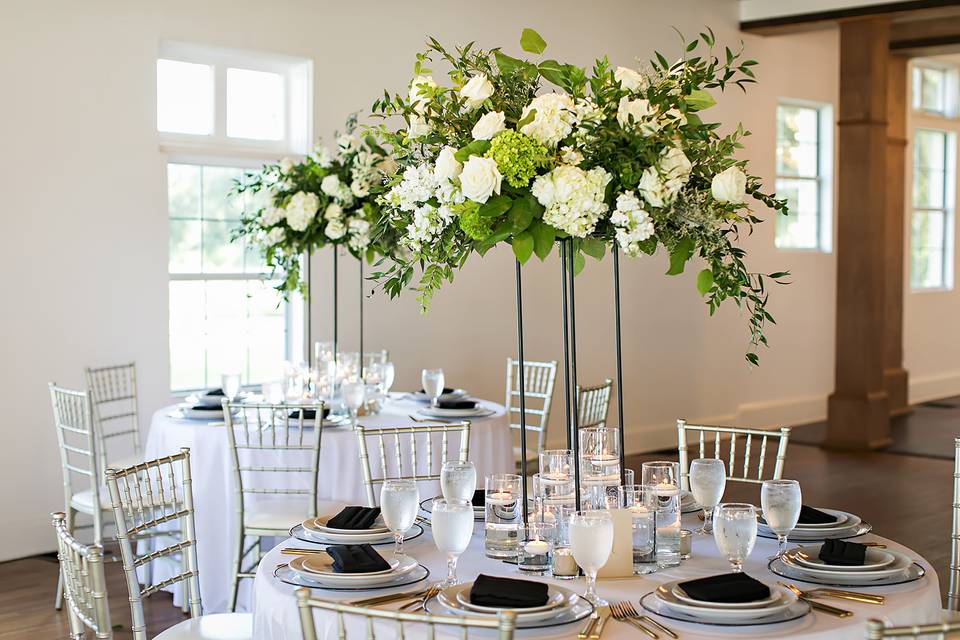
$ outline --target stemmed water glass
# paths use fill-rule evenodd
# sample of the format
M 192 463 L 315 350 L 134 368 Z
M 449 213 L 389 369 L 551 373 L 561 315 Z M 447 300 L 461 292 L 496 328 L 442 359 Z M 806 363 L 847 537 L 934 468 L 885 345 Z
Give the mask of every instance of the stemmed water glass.
M 381 488 L 380 501 L 381 511 L 386 525 L 395 537 L 395 555 L 402 556 L 404 534 L 414 523 L 419 507 L 420 498 L 417 484 L 414 480 L 389 479 L 384 481 Z
M 231 403 L 235 400 L 239 393 L 241 386 L 241 374 L 237 373 L 227 373 L 222 375 L 222 390 L 224 394 Z
M 395 365 L 391 362 L 386 362 L 381 365 L 382 375 L 381 383 L 382 393 L 389 398 L 389 393 L 395 379 Z
M 359 409 L 363 406 L 366 398 L 366 385 L 362 382 L 344 382 L 341 386 L 341 394 L 344 404 L 350 412 L 351 427 L 356 427 L 357 418 Z
M 734 573 L 741 573 L 743 561 L 749 556 L 756 542 L 757 529 L 756 511 L 754 505 L 742 503 L 727 503 L 717 505 L 713 530 L 714 536 L 718 549 L 731 565 Z
M 762 483 L 761 490 L 761 503 L 764 519 L 767 525 L 777 536 L 779 544 L 778 551 L 774 558 L 779 558 L 785 553 L 789 533 L 796 527 L 798 521 L 802 503 L 802 496 L 799 483 L 795 480 L 767 480 Z
M 704 458 L 691 461 L 689 476 L 690 486 L 694 499 L 703 507 L 704 515 L 704 525 L 696 532 L 702 534 L 712 534 L 712 520 L 715 507 L 720 503 L 725 489 L 726 475 L 725 465 L 722 460 L 710 458 Z
M 443 463 L 440 474 L 440 484 L 443 497 L 448 500 L 458 500 L 471 501 L 476 490 L 477 478 L 475 464 L 469 461 L 462 462 L 454 460 L 448 460 Z
M 439 398 L 442 394 L 445 382 L 444 373 L 442 369 L 423 369 L 421 377 L 422 385 L 424 392 L 431 400 L 431 405 L 435 407 L 437 406 Z
M 585 573 L 587 578 L 587 589 L 583 597 L 596 606 L 606 604 L 596 593 L 596 580 L 598 571 L 606 564 L 612 551 L 614 531 L 611 513 L 605 510 L 591 510 L 589 511 L 578 511 L 571 515 L 568 527 L 571 548 L 575 560 Z
M 441 586 L 448 587 L 458 584 L 456 573 L 456 566 L 459 556 L 466 550 L 472 536 L 474 525 L 473 507 L 470 501 L 457 499 L 442 499 L 438 498 L 433 500 L 431 512 L 431 528 L 437 549 L 446 555 L 448 568 L 447 576 Z

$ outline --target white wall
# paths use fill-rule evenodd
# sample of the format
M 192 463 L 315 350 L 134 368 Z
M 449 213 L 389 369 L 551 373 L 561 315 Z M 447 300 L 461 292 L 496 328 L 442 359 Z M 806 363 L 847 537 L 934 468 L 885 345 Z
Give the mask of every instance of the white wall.
M 779 95 L 835 103 L 837 90 L 837 38 L 832 30 L 768 40 L 737 33 L 738 5 L 734 0 L 676 0 L 668 4 L 623 0 L 593 3 L 564 0 L 520 3 L 496 0 L 482 4 L 435 0 L 417 3 L 169 1 L 158 3 L 94 0 L 81 3 L 5 2 L 0 29 L 0 73 L 6 90 L 0 104 L 0 175 L 4 186 L 2 267 L 7 305 L 0 319 L 0 397 L 5 407 L 0 465 L 3 498 L 4 527 L 0 528 L 0 559 L 51 549 L 47 512 L 61 507 L 60 476 L 45 382 L 81 385 L 82 366 L 134 359 L 139 367 L 144 418 L 167 402 L 167 233 L 163 159 L 154 128 L 154 59 L 161 38 L 311 57 L 316 63 L 316 131 L 329 135 L 350 111 L 366 108 L 382 88 L 402 89 L 410 74 L 413 56 L 429 33 L 450 44 L 470 40 L 516 52 L 520 28 L 534 26 L 548 40 L 550 56 L 585 65 L 604 52 L 618 65 L 658 48 L 674 59 L 682 50 L 671 25 L 690 35 L 708 24 L 732 47 L 745 38 L 749 54 L 758 59 L 760 84 L 746 96 L 732 89 L 709 114 L 729 127 L 740 119 L 754 132 L 743 155 L 769 184 L 773 180 L 775 103 Z M 736 420 L 747 423 L 798 422 L 823 417 L 833 373 L 834 256 L 773 250 L 773 224 L 764 224 L 746 242 L 752 268 L 761 271 L 791 270 L 796 283 L 771 291 L 771 309 L 780 323 L 768 330 L 772 348 L 761 353 L 761 368 L 750 371 L 742 357 L 748 342 L 744 319 L 730 306 L 710 320 L 694 286 L 695 263 L 679 278 L 665 278 L 666 256 L 622 263 L 627 442 L 630 451 L 670 446 L 675 417 Z M 379 296 L 366 306 L 367 345 L 390 348 L 399 367 L 397 389 L 415 386 L 421 367 L 443 365 L 449 380 L 485 397 L 502 397 L 504 359 L 515 351 L 513 263 L 509 250 L 496 250 L 483 260 L 472 258 L 455 283 L 437 295 L 431 315 L 422 318 L 411 295 L 393 303 Z M 614 374 L 610 262 L 589 262 L 577 285 L 580 381 L 589 383 Z M 525 267 L 527 358 L 560 359 L 559 266 L 555 258 Z M 343 262 L 343 344 L 354 342 L 356 267 Z M 315 281 L 324 282 L 329 255 L 315 260 Z M 329 330 L 328 313 L 316 314 L 315 337 Z M 563 438 L 554 420 L 553 442 Z

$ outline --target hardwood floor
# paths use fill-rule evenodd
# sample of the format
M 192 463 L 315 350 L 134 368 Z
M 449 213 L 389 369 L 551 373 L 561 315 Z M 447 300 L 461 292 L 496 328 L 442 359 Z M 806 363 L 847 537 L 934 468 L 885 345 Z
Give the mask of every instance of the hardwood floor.
M 877 533 L 901 542 L 927 558 L 938 571 L 942 593 L 946 592 L 951 516 L 952 460 L 887 453 L 842 453 L 791 442 L 784 476 L 800 480 L 806 504 L 834 507 L 855 512 L 873 524 Z M 0 563 L 0 640 L 68 637 L 66 613 L 54 611 L 52 604 L 58 567 L 52 557 L 45 556 Z M 114 632 L 117 639 L 130 639 L 129 608 L 120 563 L 107 563 L 107 573 L 112 621 L 120 627 Z M 185 618 L 174 606 L 169 595 L 161 593 L 146 599 L 147 628 L 151 636 Z M 724 499 L 759 503 L 759 486 L 730 483 Z M 662 453 L 628 458 L 628 466 L 638 471 L 643 460 L 670 458 Z

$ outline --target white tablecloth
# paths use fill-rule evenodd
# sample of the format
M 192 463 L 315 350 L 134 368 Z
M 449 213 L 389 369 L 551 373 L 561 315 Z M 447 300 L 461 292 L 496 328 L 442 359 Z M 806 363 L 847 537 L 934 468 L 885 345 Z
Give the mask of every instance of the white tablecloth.
M 855 612 L 853 617 L 841 618 L 815 611 L 798 620 L 774 625 L 729 627 L 712 627 L 655 617 L 678 634 L 684 640 L 707 638 L 797 638 L 805 640 L 862 640 L 865 636 L 865 623 L 868 618 L 879 618 L 893 624 L 938 622 L 941 605 L 937 576 L 929 564 L 905 547 L 870 534 L 857 540 L 882 540 L 892 548 L 911 555 L 927 570 L 926 576 L 915 582 L 865 590 L 887 596 L 886 604 L 882 606 L 832 599 L 824 601 Z M 300 540 L 288 540 L 272 550 L 262 561 L 254 582 L 254 637 L 258 640 L 294 640 L 302 637 L 293 586 L 281 582 L 272 575 L 277 565 L 288 561 L 290 557 L 279 554 L 282 547 L 304 545 Z M 694 534 L 693 557 L 679 566 L 642 577 L 597 580 L 600 597 L 612 601 L 630 600 L 639 611 L 638 600 L 660 583 L 727 572 L 730 566 L 720 556 L 713 538 Z M 458 578 L 470 581 L 480 573 L 523 578 L 516 568 L 502 562 L 486 558 L 483 553 L 483 523 L 477 523 L 470 546 L 459 562 Z M 426 534 L 405 544 L 405 550 L 431 570 L 430 583 L 445 577 L 445 560 L 436 550 L 428 529 Z M 756 546 L 745 564 L 745 571 L 770 585 L 779 579 L 766 568 L 766 559 L 776 552 L 776 541 L 758 538 Z M 574 638 L 584 623 L 579 622 L 560 627 L 517 631 L 518 638 Z M 632 627 L 611 619 L 604 630 L 604 640 L 646 637 Z M 316 611 L 315 618 L 320 638 L 336 638 L 336 623 L 333 614 Z M 364 597 L 371 592 L 341 592 L 314 590 L 317 597 L 333 600 L 350 600 Z M 546 577 L 537 579 L 582 592 L 585 587 L 584 579 L 557 581 Z M 700 524 L 692 514 L 684 518 L 687 529 Z M 384 628 L 383 637 L 391 637 L 389 626 Z M 459 637 L 453 632 L 439 637 Z M 413 585 L 396 591 L 413 590 Z M 478 638 L 490 635 L 474 633 Z M 360 638 L 365 635 L 360 624 Z
M 204 613 L 224 612 L 227 607 L 234 550 L 234 540 L 239 523 L 236 519 L 234 490 L 227 436 L 223 424 L 170 417 L 175 407 L 165 407 L 153 415 L 145 450 L 145 459 L 153 459 L 176 452 L 182 447 L 190 447 L 197 532 L 201 593 Z M 318 500 L 360 504 L 366 503 L 356 435 L 348 426 L 324 427 L 321 446 Z M 494 411 L 493 416 L 471 419 L 470 458 L 476 465 L 479 478 L 495 473 L 511 472 L 514 466 L 509 423 L 503 405 L 484 401 L 482 405 Z M 391 399 L 379 415 L 361 417 L 359 422 L 367 427 L 416 425 L 410 418 L 423 404 L 401 399 Z M 250 580 L 241 580 L 238 610 L 248 610 Z M 439 484 L 434 482 L 421 485 L 421 492 L 424 498 L 439 494 Z M 155 579 L 166 579 L 165 568 L 157 566 Z M 438 457 L 440 434 L 434 446 Z M 175 599 L 179 598 L 178 589 L 174 588 Z M 371 449 L 371 459 L 377 455 Z

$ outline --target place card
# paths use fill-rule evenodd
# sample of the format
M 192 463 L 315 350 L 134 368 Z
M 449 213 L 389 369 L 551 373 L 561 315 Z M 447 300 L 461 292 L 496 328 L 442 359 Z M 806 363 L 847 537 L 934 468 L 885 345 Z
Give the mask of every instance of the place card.
M 623 509 L 610 509 L 609 512 L 613 521 L 614 535 L 612 552 L 606 564 L 598 573 L 598 578 L 620 578 L 633 576 L 633 541 L 632 516 L 629 510 Z

